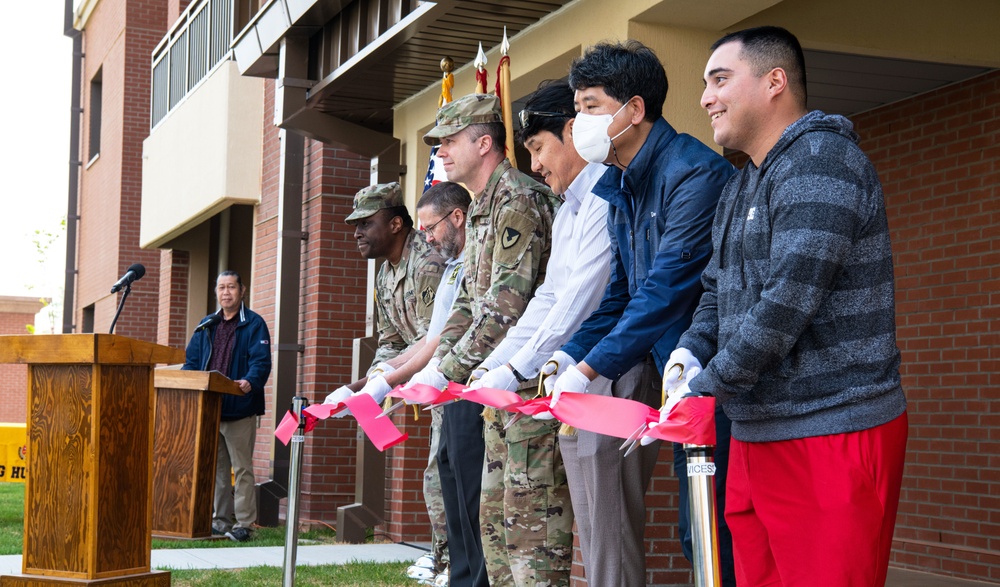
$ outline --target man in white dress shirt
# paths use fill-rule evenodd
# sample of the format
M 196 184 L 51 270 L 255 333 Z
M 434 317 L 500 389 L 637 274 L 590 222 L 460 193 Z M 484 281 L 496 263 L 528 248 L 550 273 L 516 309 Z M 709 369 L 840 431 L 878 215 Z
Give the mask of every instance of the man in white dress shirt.
M 609 279 L 611 256 L 607 220 L 608 204 L 590 191 L 607 168 L 584 161 L 573 147 L 572 130 L 574 117 L 573 92 L 564 81 L 544 84 L 529 97 L 520 115 L 522 127 L 519 137 L 531 155 L 531 167 L 564 202 L 554 218 L 551 253 L 546 277 L 522 315 L 476 373 L 481 376 L 472 386 L 519 391 L 523 400 L 535 396 L 535 380 L 546 362 L 570 337 L 599 304 Z M 480 520 L 487 568 L 491 586 L 569 586 L 572 558 L 573 516 L 566 474 L 558 446 L 559 421 L 523 418 L 504 429 L 514 415 L 489 408 L 484 411 L 486 455 L 482 486 Z

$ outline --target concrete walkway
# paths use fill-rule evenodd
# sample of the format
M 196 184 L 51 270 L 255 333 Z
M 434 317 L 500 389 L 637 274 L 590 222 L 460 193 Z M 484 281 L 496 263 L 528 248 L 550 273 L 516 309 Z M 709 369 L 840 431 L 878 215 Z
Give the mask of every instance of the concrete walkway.
M 284 560 L 284 548 L 279 546 L 271 547 L 258 547 L 249 546 L 236 548 L 165 549 L 152 551 L 151 562 L 154 569 L 180 570 L 185 569 L 244 568 L 254 566 L 267 566 L 282 567 Z M 354 561 L 381 562 L 412 562 L 426 552 L 426 548 L 404 544 L 375 544 L 339 545 L 300 545 L 297 549 L 296 566 L 312 565 L 341 564 Z M 22 570 L 22 555 L 0 556 L 0 575 L 20 574 Z

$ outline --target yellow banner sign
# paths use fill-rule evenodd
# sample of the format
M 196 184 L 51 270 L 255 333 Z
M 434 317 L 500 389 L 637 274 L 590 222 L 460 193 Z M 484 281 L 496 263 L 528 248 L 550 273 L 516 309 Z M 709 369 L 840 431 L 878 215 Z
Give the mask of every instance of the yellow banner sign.
M 18 424 L 0 423 L 0 482 L 24 482 L 27 476 L 26 455 L 27 446 L 26 437 L 26 424 Z

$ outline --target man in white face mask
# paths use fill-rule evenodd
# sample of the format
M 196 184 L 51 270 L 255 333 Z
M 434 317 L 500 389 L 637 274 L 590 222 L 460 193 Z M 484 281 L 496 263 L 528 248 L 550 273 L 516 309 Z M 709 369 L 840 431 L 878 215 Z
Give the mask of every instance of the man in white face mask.
M 610 284 L 597 310 L 553 357 L 560 364 L 552 395 L 555 404 L 562 391 L 606 393 L 661 407 L 660 381 L 668 366 L 678 362 L 671 354 L 680 336 L 690 324 L 702 290 L 700 277 L 712 253 L 711 232 L 718 197 L 735 169 L 719 155 L 689 135 L 677 133 L 661 116 L 667 89 L 666 73 L 655 54 L 641 43 L 632 40 L 622 44 L 601 43 L 592 47 L 572 64 L 569 81 L 575 92 L 576 117 L 573 132 L 574 147 L 585 160 L 610 166 L 592 192 L 609 203 L 609 224 L 613 257 Z M 576 458 L 565 460 L 589 583 L 595 585 L 637 586 L 646 584 L 644 548 L 645 496 L 659 450 L 658 441 L 623 459 L 618 451 L 621 440 L 580 431 L 576 446 Z M 723 586 L 734 586 L 731 539 L 723 518 L 730 423 L 721 412 L 717 416 L 716 484 Z M 686 470 L 683 451 L 676 447 L 675 468 L 679 482 L 680 534 L 685 555 L 691 559 Z M 600 381 L 613 380 L 610 390 Z

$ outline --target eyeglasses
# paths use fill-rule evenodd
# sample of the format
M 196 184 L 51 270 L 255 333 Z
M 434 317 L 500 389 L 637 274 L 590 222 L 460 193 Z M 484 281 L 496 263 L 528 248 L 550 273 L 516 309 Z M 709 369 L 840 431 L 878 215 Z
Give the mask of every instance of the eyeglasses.
M 532 117 L 550 117 L 569 118 L 573 118 L 574 115 L 558 112 L 535 111 L 527 110 L 521 110 L 518 115 L 519 120 L 522 128 L 526 128 L 530 124 Z
M 457 208 L 446 214 L 437 221 L 428 226 L 424 227 L 423 231 L 427 233 L 433 231 L 433 229 L 445 219 L 452 215 Z

